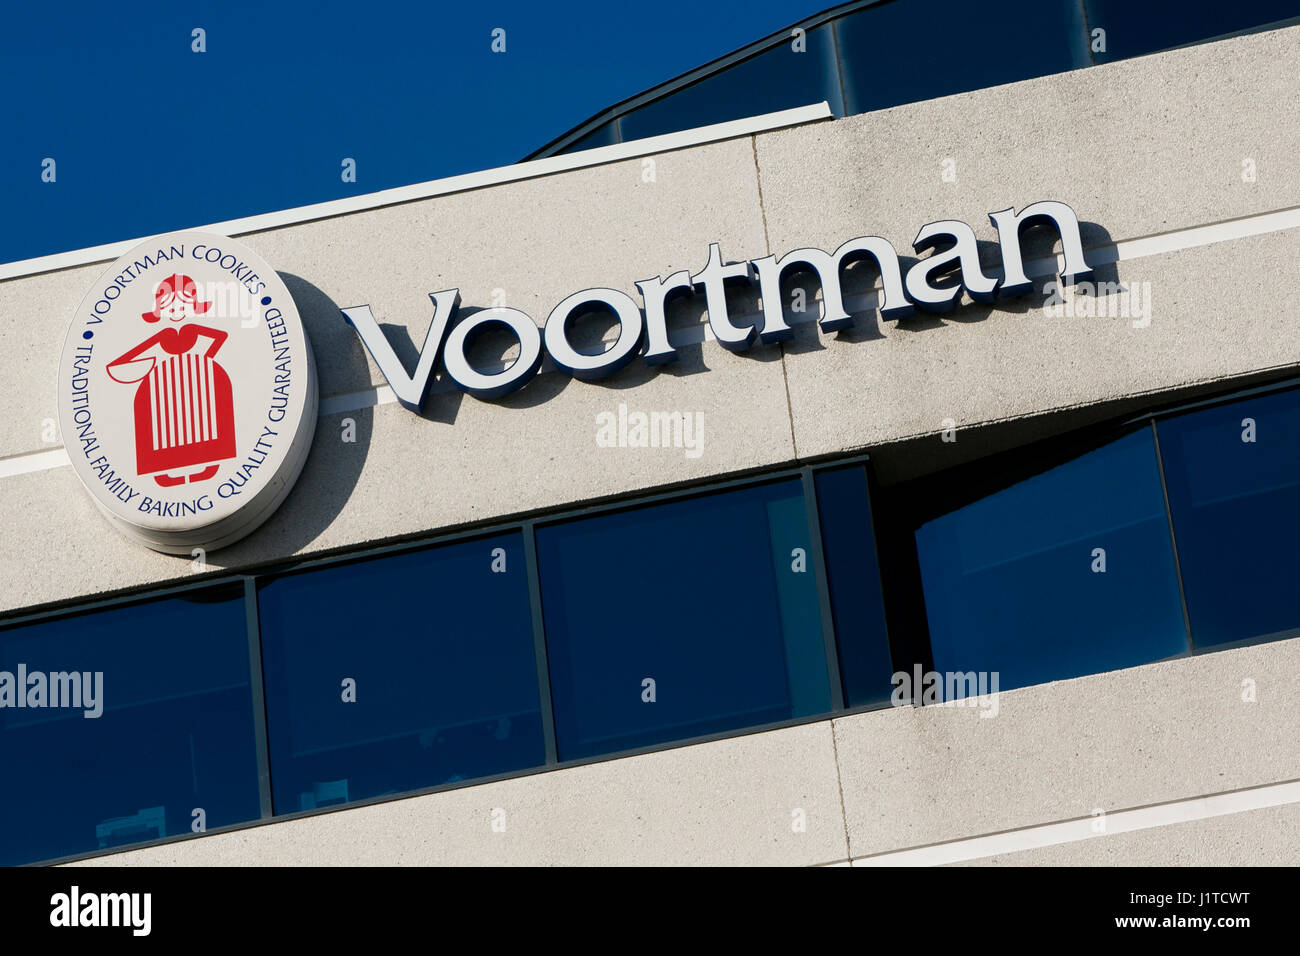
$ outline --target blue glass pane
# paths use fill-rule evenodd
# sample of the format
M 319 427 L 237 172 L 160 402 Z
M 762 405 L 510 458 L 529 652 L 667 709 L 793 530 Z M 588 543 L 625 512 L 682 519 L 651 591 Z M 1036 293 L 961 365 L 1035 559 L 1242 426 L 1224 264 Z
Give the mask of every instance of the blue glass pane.
M 1300 605 L 1295 596 L 1300 558 L 1300 392 L 1290 391 L 1184 414 L 1157 424 L 1194 645 L 1201 647 L 1254 638 L 1280 638 L 1300 635 Z
M 794 39 L 734 65 L 691 86 L 625 114 L 620 120 L 623 142 L 827 101 L 835 115 L 843 113 L 832 39 L 828 25 L 807 32 L 800 50 Z
M 892 668 L 864 466 L 859 465 L 822 471 L 815 476 L 821 531 L 845 702 L 849 707 L 888 701 L 893 689 L 891 682 Z
M 259 600 L 275 810 L 281 813 L 390 794 L 536 766 L 545 762 L 527 579 L 522 542 L 517 533 L 398 554 L 284 576 L 260 585 Z
M 0 864 L 32 862 L 191 832 L 199 821 L 209 829 L 256 819 L 260 812 L 243 586 L 230 586 L 0 630 L 0 759 L 5 785 L 0 788 Z
M 1282 20 L 1300 16 L 1300 4 L 1293 0 L 1240 0 L 1228 3 L 1210 2 L 1189 3 L 1184 0 L 1146 0 L 1138 4 L 1131 0 L 1085 0 L 1089 30 L 1105 30 L 1105 51 L 1094 48 L 1094 61 L 1099 63 L 1141 55 L 1267 25 Z
M 1141 664 L 1187 651 L 1187 639 L 1152 433 L 1148 427 L 922 525 L 916 538 L 936 672 L 998 672 L 1000 690 Z
M 829 711 L 830 694 L 815 572 L 800 482 L 793 480 L 539 527 L 536 535 L 559 756 L 564 759 L 602 754 Z
M 854 114 L 1080 68 L 1090 65 L 1079 0 L 1008 0 L 998 3 L 971 3 L 967 0 L 931 0 L 927 2 L 897 1 L 867 8 L 837 21 L 836 30 L 844 82 L 846 113 Z

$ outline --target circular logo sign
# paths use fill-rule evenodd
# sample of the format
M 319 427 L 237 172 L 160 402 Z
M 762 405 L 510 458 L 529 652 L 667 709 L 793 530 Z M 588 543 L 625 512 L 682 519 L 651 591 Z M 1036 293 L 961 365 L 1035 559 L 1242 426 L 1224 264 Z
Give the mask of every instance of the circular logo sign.
M 318 400 L 312 352 L 295 305 L 281 279 L 260 256 L 231 238 L 183 231 L 145 241 L 117 260 L 99 279 L 77 309 L 63 349 L 58 376 L 59 425 L 74 471 L 104 514 L 120 531 L 158 551 L 188 554 L 194 548 L 216 549 L 249 534 L 276 509 L 301 471 L 315 427 Z

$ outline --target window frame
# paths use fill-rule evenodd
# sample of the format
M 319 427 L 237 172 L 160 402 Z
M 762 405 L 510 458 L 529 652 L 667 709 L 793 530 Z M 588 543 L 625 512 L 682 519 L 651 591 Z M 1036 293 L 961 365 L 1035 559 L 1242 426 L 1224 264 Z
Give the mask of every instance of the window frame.
M 270 812 L 269 763 L 267 757 L 266 719 L 260 649 L 255 607 L 250 611 L 249 599 L 250 575 L 224 574 L 199 580 L 123 592 L 85 603 L 62 602 L 48 608 L 10 616 L 0 615 L 0 635 L 27 626 L 91 616 L 100 612 L 174 598 L 190 592 L 242 588 L 240 599 L 244 604 L 252 730 L 258 778 L 257 783 L 260 816 L 255 819 L 206 829 L 201 833 L 182 833 L 143 842 L 123 844 L 102 849 L 25 863 L 17 866 L 51 866 L 186 840 L 209 833 L 230 832 L 272 821 Z
M 242 585 L 246 613 L 261 817 L 257 819 L 190 833 L 24 864 L 30 866 L 54 865 L 159 846 L 205 836 L 495 782 L 552 771 L 819 722 L 849 714 L 884 709 L 889 702 L 845 709 L 839 658 L 833 626 L 814 476 L 820 470 L 857 465 L 866 471 L 869 497 L 872 489 L 869 455 L 859 454 L 724 478 L 701 480 L 648 493 L 625 495 L 437 532 L 423 532 L 382 543 L 302 558 L 267 562 L 239 570 L 214 572 L 192 581 L 178 581 L 123 590 L 85 603 L 74 599 L 0 616 L 0 632 L 26 624 L 89 613 L 192 591 Z M 816 567 L 818 596 L 832 707 L 826 712 L 567 760 L 558 760 L 545 638 L 535 528 L 653 505 L 704 497 L 793 479 L 800 480 Z M 348 564 L 510 533 L 521 533 L 524 546 L 546 756 L 543 765 L 304 810 L 273 813 L 270 755 L 257 589 L 259 580 Z

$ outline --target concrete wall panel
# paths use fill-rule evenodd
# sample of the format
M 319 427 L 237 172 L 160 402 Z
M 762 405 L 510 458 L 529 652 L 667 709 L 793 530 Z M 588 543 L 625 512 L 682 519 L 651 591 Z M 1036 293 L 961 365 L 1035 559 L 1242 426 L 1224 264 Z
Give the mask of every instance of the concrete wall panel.
M 1014 853 L 993 856 L 958 864 L 965 866 L 1212 866 L 1235 867 L 1264 866 L 1296 866 L 1300 861 L 1300 804 L 1284 805 L 1125 833 L 1110 835 Z
M 960 427 L 1017 418 L 1056 409 L 1159 393 L 1259 371 L 1293 369 L 1300 364 L 1300 337 L 1292 334 L 1295 318 L 1288 297 L 1289 271 L 1300 257 L 1300 228 L 1117 263 L 1111 280 L 1135 292 L 1098 297 L 1074 296 L 1073 309 L 1088 304 L 1106 314 L 1052 315 L 1042 294 L 1009 306 L 972 305 L 949 314 L 882 323 L 876 314 L 860 316 L 856 329 L 838 335 L 821 333 L 813 323 L 802 323 L 784 352 L 797 451 L 801 457 L 815 457 L 940 432 L 947 418 Z
M 394 801 L 96 858 L 91 865 L 291 865 L 558 865 L 604 863 L 614 865 L 809 865 L 845 859 L 846 850 L 829 722 L 823 722 L 463 789 Z M 504 810 L 505 832 L 493 830 L 493 810 Z M 796 832 L 795 811 L 802 811 L 806 829 Z
M 979 707 L 896 708 L 834 720 L 852 855 L 856 857 L 1091 815 L 1098 808 L 1108 812 L 1300 778 L 1300 701 L 1292 687 L 1300 663 L 1300 638 L 1223 651 L 1001 693 L 997 716 L 981 717 Z M 1242 701 L 1242 681 L 1256 681 L 1257 702 Z
M 987 213 L 1048 198 L 1069 202 L 1081 219 L 1096 224 L 1088 233 L 1093 241 L 1130 239 L 1300 205 L 1300 103 L 1277 92 L 1292 89 L 1300 57 L 1300 26 L 853 116 L 829 124 L 758 134 L 756 144 L 769 239 L 774 252 L 812 244 L 833 247 L 851 236 L 882 235 L 907 254 L 920 225 L 942 219 L 964 219 L 984 238 L 995 238 Z M 1255 160 L 1256 182 L 1243 182 L 1243 159 Z M 943 181 L 944 159 L 954 160 L 955 182 Z

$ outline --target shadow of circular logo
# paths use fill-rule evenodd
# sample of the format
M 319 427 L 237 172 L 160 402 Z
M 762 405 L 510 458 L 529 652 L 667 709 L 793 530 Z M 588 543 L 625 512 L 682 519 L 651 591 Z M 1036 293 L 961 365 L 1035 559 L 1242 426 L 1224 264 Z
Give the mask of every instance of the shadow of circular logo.
M 198 232 L 179 232 L 148 239 L 118 259 L 96 282 L 77 309 L 64 344 L 58 375 L 59 424 L 73 469 L 101 511 L 125 535 L 161 552 L 188 554 L 193 548 L 218 549 L 250 533 L 271 515 L 295 482 L 307 457 L 317 417 L 318 398 L 313 356 L 298 311 L 283 281 L 259 255 L 232 239 Z

